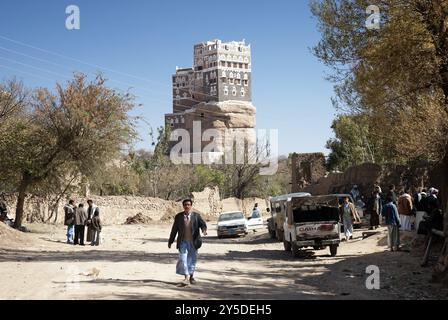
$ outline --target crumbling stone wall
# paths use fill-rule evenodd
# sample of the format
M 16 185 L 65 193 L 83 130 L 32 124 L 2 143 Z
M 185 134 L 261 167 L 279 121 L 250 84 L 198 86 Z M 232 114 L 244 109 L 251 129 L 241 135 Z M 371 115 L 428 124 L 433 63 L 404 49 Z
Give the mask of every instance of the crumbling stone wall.
M 114 224 L 123 224 L 131 217 L 138 217 L 137 221 L 158 221 L 167 222 L 172 221 L 175 215 L 183 210 L 181 201 L 170 201 L 158 198 L 129 196 L 92 196 L 88 198 L 82 196 L 78 197 L 74 196 L 72 197 L 76 204 L 83 203 L 87 207 L 87 200 L 91 198 L 100 209 L 100 214 L 104 223 L 109 225 Z M 219 213 L 224 211 L 239 210 L 249 214 L 255 202 L 258 202 L 261 210 L 265 211 L 263 199 L 248 198 L 243 201 L 234 198 L 221 200 L 219 192 L 219 187 L 213 188 L 206 188 L 201 192 L 193 192 L 191 195 L 194 201 L 193 208 L 203 215 L 205 219 L 214 220 L 218 217 Z M 66 199 L 61 200 L 52 216 L 53 203 L 48 199 L 32 196 L 28 196 L 25 201 L 24 212 L 24 220 L 28 222 L 45 222 L 63 224 L 64 220 L 64 212 L 63 208 L 67 201 Z M 17 200 L 16 195 L 8 195 L 6 198 L 11 218 L 15 218 L 15 208 Z
M 251 215 L 255 203 L 258 203 L 258 206 L 262 214 L 266 216 L 270 216 L 265 209 L 269 207 L 269 201 L 266 199 L 252 197 L 243 199 L 243 200 L 234 197 L 222 199 L 223 207 L 223 211 L 241 211 L 247 216 Z
M 323 153 L 300 153 L 302 154 L 293 153 L 291 157 L 292 175 L 292 181 L 291 192 L 298 192 L 304 188 L 308 186 L 317 182 L 320 178 L 324 177 L 326 173 L 325 162 L 325 157 Z
M 207 187 L 201 192 L 193 192 L 191 196 L 194 202 L 193 207 L 203 215 L 218 216 L 222 210 L 223 206 L 221 201 L 219 192 L 219 188 L 215 186 L 214 188 Z
M 129 216 L 134 216 L 140 213 L 154 221 L 160 221 L 163 217 L 172 216 L 176 213 L 182 211 L 181 203 L 156 198 L 128 196 L 92 196 L 88 199 L 92 199 L 96 205 L 100 208 L 100 214 L 102 219 L 105 224 L 123 224 Z M 64 212 L 63 208 L 66 203 L 66 198 L 58 204 L 57 209 L 49 221 L 53 205 L 48 199 L 30 196 L 25 199 L 24 218 L 27 222 L 48 222 L 60 224 L 64 223 Z M 10 213 L 10 217 L 15 218 L 15 207 L 17 199 L 15 195 L 7 196 L 7 203 Z M 80 197 L 72 197 L 76 204 L 83 203 L 86 207 L 88 198 Z
M 371 163 L 364 163 L 364 164 L 353 166 L 342 172 L 331 173 L 324 177 L 321 177 L 317 182 L 299 190 L 311 193 L 317 195 L 321 194 L 342 193 L 349 193 L 355 183 L 364 197 L 369 197 L 374 188 L 374 185 L 378 185 L 382 188 L 383 192 L 387 191 L 389 185 L 393 184 L 398 187 L 405 186 L 417 188 L 418 187 L 433 186 L 437 187 L 441 186 L 440 175 L 434 173 L 436 169 L 431 170 L 426 166 L 419 166 L 411 167 L 399 165 L 388 165 L 382 166 Z

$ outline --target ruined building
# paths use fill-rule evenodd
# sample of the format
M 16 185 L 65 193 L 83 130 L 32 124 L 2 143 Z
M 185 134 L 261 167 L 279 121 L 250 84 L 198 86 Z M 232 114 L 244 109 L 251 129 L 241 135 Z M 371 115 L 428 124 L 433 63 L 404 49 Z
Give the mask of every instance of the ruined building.
M 186 129 L 193 138 L 193 122 L 196 121 L 196 130 L 200 130 L 201 134 L 208 129 L 217 129 L 223 132 L 227 129 L 239 129 L 243 130 L 255 128 L 255 108 L 251 102 L 251 45 L 246 45 L 244 40 L 240 42 L 233 41 L 225 43 L 220 40 L 214 40 L 194 45 L 193 60 L 193 68 L 176 68 L 176 72 L 172 77 L 173 112 L 165 115 L 165 126 L 172 131 L 176 129 Z M 195 150 L 192 142 L 190 147 L 193 152 L 200 152 L 211 140 L 201 142 L 201 150 Z M 178 143 L 174 141 L 172 145 Z
M 291 156 L 291 165 L 292 169 L 291 176 L 292 180 L 291 185 L 291 192 L 293 193 L 305 190 L 305 188 L 309 186 L 318 182 L 321 178 L 325 176 L 326 172 L 325 161 L 325 157 L 323 153 L 300 153 L 302 154 L 293 153 Z

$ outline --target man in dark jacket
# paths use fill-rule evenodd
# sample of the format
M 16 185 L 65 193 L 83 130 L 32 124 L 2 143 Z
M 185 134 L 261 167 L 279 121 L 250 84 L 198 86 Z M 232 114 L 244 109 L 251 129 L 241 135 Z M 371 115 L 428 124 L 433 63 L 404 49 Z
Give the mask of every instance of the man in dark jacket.
M 176 273 L 185 276 L 182 285 L 195 284 L 194 274 L 197 257 L 197 250 L 201 247 L 202 243 L 200 232 L 201 229 L 204 235 L 207 235 L 207 227 L 205 222 L 198 213 L 192 211 L 192 199 L 187 199 L 182 202 L 184 211 L 179 213 L 175 216 L 168 244 L 169 249 L 177 236 L 177 245 L 176 247 L 179 251 L 179 258 L 176 267 Z
M 370 230 L 372 230 L 378 228 L 380 224 L 380 220 L 379 216 L 381 215 L 382 207 L 381 189 L 379 186 L 375 186 L 375 188 L 368 202 L 368 211 L 370 214 Z
M 64 206 L 65 217 L 64 218 L 64 225 L 67 226 L 67 235 L 66 233 L 67 239 L 67 243 L 72 244 L 73 244 L 74 233 L 75 217 L 75 212 L 74 201 L 70 199 L 68 204 Z
M 88 200 L 87 203 L 88 203 L 87 214 L 88 216 L 86 226 L 87 224 L 87 232 L 86 241 L 91 242 L 93 241 L 94 233 L 95 235 L 95 230 L 91 223 L 95 213 L 98 212 L 98 216 L 99 214 L 99 209 L 93 202 L 93 200 Z
M 400 231 L 401 223 L 397 207 L 393 202 L 393 198 L 391 193 L 389 193 L 386 198 L 386 204 L 382 208 L 382 214 L 385 218 L 385 222 L 387 226 L 388 230 L 388 243 L 391 251 L 396 251 L 400 250 Z
M 79 245 L 84 245 L 84 240 L 85 226 L 88 216 L 83 204 L 81 203 L 75 211 L 75 232 L 74 245 L 81 244 Z
M 99 214 L 99 210 L 95 211 L 91 224 L 93 228 L 95 231 L 94 232 L 93 239 L 91 243 L 91 246 L 98 246 L 100 242 L 100 238 L 102 227 L 101 218 L 100 220 Z

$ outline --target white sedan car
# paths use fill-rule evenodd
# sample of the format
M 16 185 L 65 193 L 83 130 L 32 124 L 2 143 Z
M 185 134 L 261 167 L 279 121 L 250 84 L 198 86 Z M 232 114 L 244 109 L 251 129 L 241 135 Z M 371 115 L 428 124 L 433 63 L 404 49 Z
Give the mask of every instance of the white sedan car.
M 243 213 L 239 211 L 234 211 L 230 212 L 225 212 L 221 213 L 218 219 L 217 228 L 217 234 L 218 238 L 222 238 L 224 236 L 246 235 L 248 232 L 247 221 Z

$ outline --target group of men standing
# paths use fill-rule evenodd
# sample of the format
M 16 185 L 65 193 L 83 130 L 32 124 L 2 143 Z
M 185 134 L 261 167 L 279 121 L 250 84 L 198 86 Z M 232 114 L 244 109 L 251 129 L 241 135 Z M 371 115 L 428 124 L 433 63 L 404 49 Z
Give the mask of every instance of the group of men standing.
M 83 203 L 81 203 L 77 206 L 75 205 L 74 200 L 69 200 L 68 204 L 64 206 L 65 218 L 64 223 L 67 227 L 67 243 L 71 244 L 84 246 L 85 233 L 85 229 L 87 226 L 87 242 L 92 242 L 89 244 L 98 246 L 100 242 L 100 237 L 102 226 L 99 214 L 99 208 L 94 204 L 92 200 L 87 201 L 88 206 L 86 210 Z
M 390 185 L 387 193 L 384 199 L 380 187 L 376 186 L 373 192 L 368 205 L 368 210 L 370 213 L 370 229 L 376 229 L 380 224 L 380 220 L 379 216 L 382 215 L 388 228 L 388 235 L 389 245 L 392 251 L 400 249 L 400 231 L 412 231 L 414 218 L 418 211 L 423 211 L 430 215 L 434 214 L 435 210 L 440 210 L 440 202 L 438 198 L 438 190 L 434 188 L 430 188 L 428 193 L 423 187 L 416 191 L 414 197 L 411 196 L 409 188 L 403 188 L 400 192 L 399 196 L 397 196 L 394 185 Z M 420 226 L 414 225 L 416 229 Z

